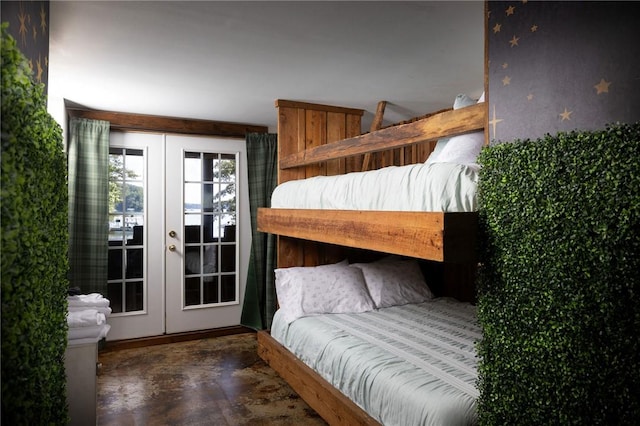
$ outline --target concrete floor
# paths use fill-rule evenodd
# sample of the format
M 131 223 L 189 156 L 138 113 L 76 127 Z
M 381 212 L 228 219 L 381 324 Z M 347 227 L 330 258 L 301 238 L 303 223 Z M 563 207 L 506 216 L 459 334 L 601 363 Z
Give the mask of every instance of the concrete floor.
M 97 422 L 99 426 L 157 425 L 327 425 L 271 368 L 257 356 L 255 333 L 235 335 L 100 353 L 99 361 L 102 365 L 98 376 L 97 391 Z

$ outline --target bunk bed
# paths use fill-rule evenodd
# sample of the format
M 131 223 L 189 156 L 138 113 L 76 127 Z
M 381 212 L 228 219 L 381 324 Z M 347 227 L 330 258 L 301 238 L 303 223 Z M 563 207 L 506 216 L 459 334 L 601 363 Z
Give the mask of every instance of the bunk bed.
M 402 257 L 400 261 L 424 260 L 420 267 L 433 273 L 437 280 L 429 280 L 429 290 L 438 298 L 416 305 L 407 305 L 407 310 L 419 309 L 410 315 L 421 317 L 464 318 L 455 328 L 473 340 L 479 336 L 473 325 L 473 305 L 451 301 L 472 302 L 475 296 L 474 281 L 476 266 L 476 234 L 478 217 L 472 206 L 465 211 L 353 210 L 279 207 L 258 209 L 258 230 L 278 235 L 277 252 L 278 271 L 304 269 L 325 265 L 330 268 L 346 258 L 357 265 L 376 265 L 383 253 Z M 289 101 L 278 100 L 278 184 L 322 176 L 345 175 L 367 171 L 425 163 L 441 139 L 481 132 L 486 126 L 486 107 L 483 102 L 462 108 L 442 110 L 395 126 L 380 129 L 381 111 L 380 104 L 370 133 L 360 134 L 362 110 Z M 380 424 L 380 412 L 372 415 L 334 386 L 328 379 L 308 366 L 313 355 L 294 355 L 293 346 L 314 348 L 314 343 L 297 334 L 297 326 L 320 330 L 329 329 L 336 315 L 307 316 L 296 321 L 274 321 L 273 330 L 258 332 L 258 354 L 281 375 L 304 400 L 331 424 Z M 464 403 L 440 400 L 436 405 L 457 407 L 435 416 L 422 413 L 434 421 L 446 418 L 452 422 L 473 423 L 474 380 L 472 374 L 457 384 L 466 394 Z M 405 307 L 386 306 L 381 309 L 363 309 L 364 320 L 356 314 L 335 314 L 349 323 L 376 323 L 375 332 L 382 331 L 389 338 L 396 334 L 391 330 L 385 330 L 384 323 Z M 384 336 L 367 337 L 357 325 L 360 340 L 385 340 Z M 458 363 L 465 375 L 469 368 L 468 359 Z M 400 343 L 388 341 L 386 348 L 392 352 Z M 467 353 L 472 343 L 459 341 Z M 356 377 L 335 379 L 353 383 Z M 456 313 L 437 313 L 451 307 Z M 382 406 L 383 412 L 394 409 Z M 393 395 L 378 396 L 383 400 Z M 409 355 L 417 359 L 423 355 Z M 333 345 L 328 339 L 324 344 Z

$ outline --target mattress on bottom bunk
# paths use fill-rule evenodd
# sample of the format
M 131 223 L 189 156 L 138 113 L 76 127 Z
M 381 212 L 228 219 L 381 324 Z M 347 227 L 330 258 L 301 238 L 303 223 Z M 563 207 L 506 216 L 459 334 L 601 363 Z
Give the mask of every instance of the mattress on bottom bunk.
M 326 380 L 384 425 L 467 425 L 477 423 L 476 401 L 478 394 L 476 386 L 477 374 L 475 344 L 481 337 L 474 306 L 446 298 L 439 298 L 428 302 L 391 307 L 358 314 L 328 314 L 301 318 L 287 325 L 276 311 L 270 335 Z
M 278 208 L 361 210 L 469 212 L 478 210 L 476 196 L 479 166 L 448 163 L 423 163 L 403 166 L 392 166 L 365 172 L 357 172 L 333 176 L 318 176 L 306 179 L 291 181 L 280 184 L 272 194 L 271 207 Z

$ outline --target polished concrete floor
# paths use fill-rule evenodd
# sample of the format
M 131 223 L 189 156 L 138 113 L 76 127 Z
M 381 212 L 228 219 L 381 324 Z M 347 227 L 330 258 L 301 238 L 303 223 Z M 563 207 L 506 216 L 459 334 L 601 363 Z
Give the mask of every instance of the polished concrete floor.
M 133 425 L 327 425 L 271 368 L 257 356 L 255 333 L 242 334 L 138 348 L 104 352 L 99 353 L 99 361 L 102 365 L 98 377 L 98 394 L 97 409 L 98 425 L 128 426 Z

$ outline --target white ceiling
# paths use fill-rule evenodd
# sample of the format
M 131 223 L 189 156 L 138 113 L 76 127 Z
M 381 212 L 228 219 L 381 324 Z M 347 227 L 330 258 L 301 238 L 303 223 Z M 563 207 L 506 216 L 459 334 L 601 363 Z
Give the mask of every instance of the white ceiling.
M 66 99 L 95 109 L 268 125 L 273 132 L 276 127 L 275 99 L 287 99 L 366 109 L 362 130 L 367 130 L 379 100 L 388 100 L 385 123 L 402 120 L 451 105 L 456 94 L 463 93 L 478 97 L 483 89 L 484 46 L 483 1 L 446 1 L 308 2 L 260 2 L 81 1 L 51 1 L 50 9 L 49 97 L 51 101 Z

